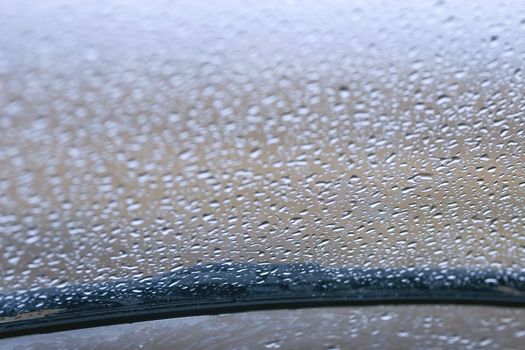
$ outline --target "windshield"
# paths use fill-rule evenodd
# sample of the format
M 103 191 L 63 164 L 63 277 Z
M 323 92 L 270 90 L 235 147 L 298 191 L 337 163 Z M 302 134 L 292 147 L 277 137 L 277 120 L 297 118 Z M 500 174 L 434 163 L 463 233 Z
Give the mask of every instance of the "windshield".
M 90 325 L 154 317 L 326 303 L 465 302 L 523 304 L 525 300 L 525 109 L 523 63 L 525 59 L 525 2 L 514 1 L 488 2 L 440 1 L 304 1 L 178 1 L 169 4 L 155 1 L 83 1 L 73 5 L 66 1 L 3 1 L 0 7 L 0 332 L 5 335 L 53 326 Z

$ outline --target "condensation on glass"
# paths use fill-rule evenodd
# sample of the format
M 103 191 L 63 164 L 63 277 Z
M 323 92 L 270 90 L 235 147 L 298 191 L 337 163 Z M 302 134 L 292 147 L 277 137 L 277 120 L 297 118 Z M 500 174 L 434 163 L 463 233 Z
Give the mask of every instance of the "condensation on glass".
M 424 268 L 501 269 L 522 272 L 525 267 L 525 66 L 525 3 L 521 1 L 236 1 L 86 1 L 78 3 L 56 0 L 26 3 L 5 0 L 0 6 L 0 289 L 5 292 L 154 276 L 205 263 L 282 264 L 311 263 L 330 268 Z

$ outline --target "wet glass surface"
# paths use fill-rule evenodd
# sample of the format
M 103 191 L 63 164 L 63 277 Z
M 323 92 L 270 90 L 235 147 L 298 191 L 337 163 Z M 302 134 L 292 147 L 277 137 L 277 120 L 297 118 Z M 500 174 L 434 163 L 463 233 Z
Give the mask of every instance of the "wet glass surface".
M 28 4 L 10 0 L 0 3 L 0 279 L 2 316 L 44 309 L 50 287 L 55 296 L 70 288 L 140 280 L 147 292 L 149 277 L 167 276 L 208 264 L 243 263 L 241 270 L 262 265 L 297 267 L 306 281 L 310 263 L 332 274 L 331 269 L 393 269 L 401 277 L 420 271 L 436 276 L 427 286 L 468 286 L 470 273 L 487 288 L 523 298 L 525 266 L 525 109 L 523 65 L 525 58 L 525 4 L 519 1 L 479 2 L 468 4 L 458 1 L 358 1 L 239 2 L 226 0 L 207 2 L 84 1 L 78 4 L 55 0 Z M 234 276 L 225 284 L 239 283 Z
M 5 350 L 52 350 L 71 347 L 80 350 L 108 349 L 112 348 L 170 350 L 174 348 L 195 349 L 211 348 L 232 349 L 314 349 L 331 350 L 354 349 L 499 349 L 520 349 L 525 335 L 525 323 L 522 310 L 502 307 L 439 305 L 381 305 L 365 307 L 322 308 L 294 310 L 274 310 L 211 316 L 205 316 L 134 323 L 7 339 L 4 344 Z

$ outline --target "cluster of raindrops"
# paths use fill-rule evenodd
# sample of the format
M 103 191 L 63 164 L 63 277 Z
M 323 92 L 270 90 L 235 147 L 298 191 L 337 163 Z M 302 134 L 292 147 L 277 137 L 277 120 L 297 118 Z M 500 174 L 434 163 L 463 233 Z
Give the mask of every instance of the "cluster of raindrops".
M 281 263 L 313 262 L 328 267 L 485 267 L 523 269 L 525 261 L 525 110 L 524 88 L 525 34 L 524 2 L 407 1 L 301 2 L 223 0 L 214 2 L 105 1 L 76 4 L 56 0 L 26 4 L 14 2 L 3 3 L 0 41 L 0 290 L 6 291 L 155 275 L 208 262 Z

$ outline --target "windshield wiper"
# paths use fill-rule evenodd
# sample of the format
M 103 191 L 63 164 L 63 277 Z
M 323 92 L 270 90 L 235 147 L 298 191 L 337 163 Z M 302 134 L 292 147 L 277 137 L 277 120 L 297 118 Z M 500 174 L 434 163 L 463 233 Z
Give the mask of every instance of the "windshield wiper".
M 184 268 L 174 272 L 147 278 L 57 287 L 0 294 L 0 337 L 45 332 L 171 317 L 246 311 L 274 308 L 288 308 L 329 305 L 359 305 L 397 303 L 469 303 L 525 306 L 525 272 L 509 270 L 444 268 L 400 269 L 360 268 L 328 268 L 313 264 L 268 264 L 214 263 Z

